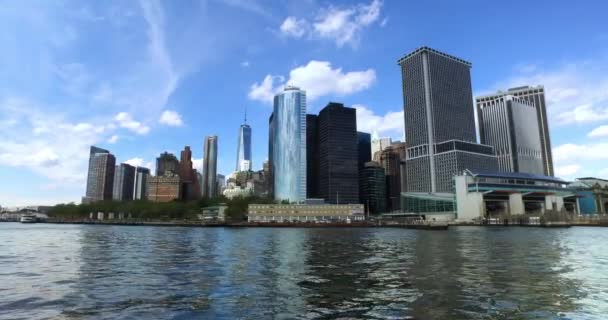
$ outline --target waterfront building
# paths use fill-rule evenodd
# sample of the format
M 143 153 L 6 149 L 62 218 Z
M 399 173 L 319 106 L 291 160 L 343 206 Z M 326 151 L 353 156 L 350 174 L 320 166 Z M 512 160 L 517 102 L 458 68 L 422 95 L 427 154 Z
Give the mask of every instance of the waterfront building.
M 225 222 L 226 218 L 225 212 L 228 207 L 225 203 L 221 203 L 221 204 L 214 206 L 205 207 L 201 209 L 202 213 L 197 216 L 201 220 L 209 222 Z
M 568 186 L 577 191 L 580 211 L 579 213 L 584 215 L 595 214 L 608 214 L 608 180 L 590 177 L 586 177 L 582 178 L 578 178 Z
M 171 172 L 178 175 L 179 169 L 179 162 L 177 158 L 172 154 L 167 152 L 163 152 L 160 156 L 156 158 L 156 176 L 163 176 L 167 172 Z
M 575 215 L 580 213 L 579 203 L 577 199 L 581 196 L 574 189 L 567 187 L 569 183 L 558 178 L 528 173 L 506 172 L 486 172 L 467 170 L 455 178 L 456 199 L 457 206 L 456 219 L 460 221 L 468 221 L 491 218 L 509 219 L 515 216 L 542 216 L 548 213 L 555 214 L 566 213 Z
M 286 86 L 284 91 L 275 95 L 273 113 L 270 119 L 270 144 L 269 149 L 272 153 L 270 157 L 271 165 L 271 174 L 273 178 L 273 195 L 275 200 L 284 200 L 292 202 L 301 202 L 305 200 L 307 195 L 306 189 L 307 185 L 306 150 L 306 92 L 294 86 Z
M 360 190 L 360 196 L 361 202 L 365 205 L 366 209 L 369 214 L 378 214 L 385 213 L 387 208 L 386 178 L 384 170 L 377 162 L 372 161 L 365 164 L 363 169 L 360 172 L 359 180 Z
M 453 192 L 453 177 L 466 169 L 496 170 L 497 165 L 492 146 L 476 144 L 476 135 L 470 73 L 471 63 L 427 47 L 421 47 L 398 60 L 402 73 L 405 125 L 408 142 L 406 166 L 407 174 L 407 192 Z
M 205 138 L 204 149 L 203 172 L 202 193 L 204 198 L 211 198 L 217 196 L 217 167 L 218 137 L 214 135 L 215 136 L 208 136 Z
M 89 203 L 97 201 L 111 200 L 113 196 L 113 183 L 116 158 L 107 150 L 92 146 L 91 145 L 90 152 L 89 163 L 87 177 L 86 193 L 82 200 L 83 203 Z
M 280 222 L 307 222 L 311 223 L 328 222 L 352 222 L 365 220 L 364 207 L 362 204 L 337 204 L 315 203 L 304 203 L 302 204 L 249 204 L 248 211 L 248 221 L 257 223 Z
M 500 94 L 480 97 L 476 98 L 479 132 L 481 143 L 492 146 L 496 153 L 499 171 L 509 172 L 520 172 L 544 175 L 543 158 L 540 135 L 539 122 L 537 116 L 537 110 L 532 102 L 510 95 Z
M 192 154 L 191 150 L 189 146 L 185 146 L 184 150 L 180 154 L 179 170 L 179 174 L 182 185 L 180 189 L 182 193 L 180 198 L 186 200 L 196 200 L 200 198 L 201 193 L 197 170 L 193 169 Z
M 378 162 L 384 170 L 386 178 L 387 209 L 390 212 L 400 210 L 401 181 L 401 160 L 400 155 L 397 149 L 397 145 L 394 144 L 389 146 L 378 152 Z
M 121 163 L 120 165 L 115 166 L 115 171 L 113 185 L 113 200 L 120 201 L 125 201 L 133 199 L 133 195 L 135 179 L 135 167 L 125 163 Z
M 540 141 L 541 156 L 543 165 L 543 174 L 547 176 L 554 176 L 554 171 L 552 158 L 552 153 L 548 120 L 546 108 L 546 103 L 544 86 L 540 85 L 536 86 L 524 86 L 511 88 L 506 91 L 499 91 L 495 94 L 483 96 L 478 98 L 484 100 L 498 99 L 501 97 L 508 95 L 518 98 L 527 102 L 534 107 L 536 114 L 537 124 L 535 127 L 537 128 Z
M 139 200 L 146 199 L 147 195 L 147 182 L 150 176 L 150 169 L 143 167 L 137 167 L 136 169 L 134 187 L 134 198 L 132 199 Z
M 251 127 L 247 123 L 246 112 L 245 115 L 245 119 L 243 124 L 239 127 L 238 138 L 237 153 L 236 166 L 235 171 L 246 171 L 251 170 L 251 163 L 252 159 L 251 152 L 251 140 L 252 134 Z M 245 162 L 249 164 L 248 168 L 243 168 Z
M 389 147 L 392 143 L 392 139 L 389 137 L 385 137 L 381 138 L 377 137 L 373 137 L 371 141 L 371 152 L 372 160 L 374 161 L 378 161 L 378 159 L 380 152 L 385 149 L 383 148 Z
M 306 149 L 307 187 L 307 198 L 310 199 L 319 197 L 319 160 L 318 137 L 318 115 L 306 114 Z
M 176 174 L 169 170 L 166 170 L 162 176 L 152 176 L 148 178 L 147 184 L 148 194 L 147 196 L 148 200 L 158 202 L 169 202 L 175 200 L 179 200 L 182 194 L 181 190 L 182 184 L 179 175 Z

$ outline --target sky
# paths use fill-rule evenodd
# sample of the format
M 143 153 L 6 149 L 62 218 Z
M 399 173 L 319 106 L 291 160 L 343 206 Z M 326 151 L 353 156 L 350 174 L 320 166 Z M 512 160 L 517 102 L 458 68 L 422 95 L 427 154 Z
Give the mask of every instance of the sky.
M 31 1 L 0 1 L 0 206 L 34 205 L 79 202 L 85 191 L 89 148 L 92 144 L 112 151 L 118 161 L 153 168 L 156 156 L 165 151 L 178 154 L 187 145 L 192 148 L 195 167 L 202 168 L 204 136 L 219 135 L 218 173 L 229 175 L 236 168 L 237 132 L 247 110 L 247 122 L 252 126 L 253 167 L 258 170 L 267 157 L 268 119 L 272 110 L 271 97 L 289 83 L 308 91 L 308 113 L 316 113 L 331 100 L 357 109 L 358 130 L 403 140 L 403 101 L 398 58 L 425 45 L 470 61 L 474 96 L 522 85 L 545 85 L 556 176 L 569 180 L 584 176 L 608 177 L 608 26 L 605 15 L 608 10 L 607 1 L 521 1 L 432 0 L 428 1 L 392 0 L 331 1 L 302 0 L 92 1 Z

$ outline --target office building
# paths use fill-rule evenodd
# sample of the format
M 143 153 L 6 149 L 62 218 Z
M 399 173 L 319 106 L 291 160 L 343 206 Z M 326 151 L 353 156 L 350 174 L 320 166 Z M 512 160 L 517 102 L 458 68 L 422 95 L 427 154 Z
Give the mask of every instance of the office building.
M 217 196 L 217 167 L 218 137 L 214 135 L 215 136 L 208 136 L 205 138 L 204 149 L 203 172 L 203 176 L 202 189 L 203 197 L 207 198 L 211 198 Z
M 82 200 L 83 203 L 89 203 L 97 201 L 112 200 L 113 194 L 113 183 L 116 158 L 107 150 L 92 146 L 91 145 L 87 179 L 86 193 Z
M 422 47 L 398 60 L 402 73 L 405 127 L 408 146 L 406 163 L 408 192 L 453 192 L 453 177 L 467 169 L 496 170 L 497 165 L 492 146 L 476 144 L 476 135 L 470 73 L 471 63 L 427 47 Z
M 307 199 L 319 198 L 319 189 L 318 191 L 319 183 L 319 167 L 318 130 L 318 115 L 306 114 L 306 150 L 307 186 Z
M 366 210 L 368 214 L 379 214 L 387 212 L 386 203 L 387 203 L 386 184 L 386 178 L 384 170 L 377 162 L 372 161 L 365 164 L 363 169 L 360 172 L 359 181 L 360 189 L 360 198 L 365 206 Z
M 374 161 L 378 161 L 378 157 L 380 152 L 392 144 L 392 140 L 390 137 L 386 137 L 382 138 L 374 137 L 371 141 L 371 152 L 372 160 Z
M 135 167 L 125 163 L 121 163 L 120 165 L 115 166 L 115 171 L 113 185 L 113 200 L 120 201 L 125 201 L 132 200 L 133 196 L 135 177 Z
M 393 150 L 399 155 L 400 167 L 399 172 L 400 170 L 400 188 L 401 192 L 407 192 L 407 176 L 406 163 L 407 147 L 407 143 L 403 142 L 394 142 L 392 145 Z
M 543 174 L 547 176 L 554 176 L 554 171 L 552 157 L 552 153 L 549 128 L 546 107 L 546 103 L 544 89 L 545 88 L 541 85 L 533 87 L 526 86 L 511 88 L 506 91 L 500 91 L 494 94 L 477 98 L 485 101 L 499 99 L 502 97 L 509 95 L 518 98 L 527 102 L 534 107 L 536 114 L 538 134 L 540 139 L 540 145 L 543 168 Z M 476 102 L 479 106 L 480 101 Z
M 357 132 L 358 150 L 358 169 L 362 169 L 367 162 L 371 161 L 371 136 L 369 133 L 361 132 Z
M 271 165 L 271 174 L 273 178 L 273 192 L 275 200 L 295 202 L 301 202 L 305 200 L 307 195 L 306 189 L 307 185 L 306 142 L 306 95 L 305 91 L 293 86 L 287 86 L 284 91 L 275 95 L 273 113 L 270 120 L 270 144 L 269 149 L 272 153 L 270 157 Z
M 237 156 L 236 163 L 235 171 L 247 171 L 251 170 L 251 163 L 252 159 L 251 152 L 251 137 L 252 133 L 251 128 L 247 123 L 246 113 L 244 123 L 240 126 L 238 134 Z M 248 168 L 243 166 L 247 165 L 244 163 L 248 163 Z
M 537 116 L 537 110 L 531 102 L 509 95 L 493 95 L 476 98 L 480 140 L 482 144 L 491 145 L 494 149 L 497 157 L 498 169 L 505 172 L 520 172 L 544 175 L 542 152 L 539 131 L 539 122 Z
M 397 148 L 390 145 L 378 153 L 378 162 L 384 170 L 386 179 L 387 209 L 390 212 L 400 210 L 401 180 L 401 159 Z
M 269 118 L 269 129 L 268 158 L 267 162 L 268 170 L 268 177 L 269 179 L 268 184 L 269 190 L 268 188 L 270 198 L 274 199 L 274 176 L 272 170 L 273 156 L 274 150 L 273 152 L 274 140 L 274 113 L 272 113 Z
M 218 194 L 222 194 L 222 193 L 226 186 L 226 178 L 225 176 L 221 174 L 217 174 L 217 179 L 216 177 L 217 183 L 217 187 L 216 189 Z
M 150 176 L 150 169 L 142 167 L 137 167 L 135 172 L 134 193 L 134 199 L 138 200 L 147 199 L 147 182 Z
M 167 172 L 171 172 L 178 175 L 179 169 L 179 162 L 177 158 L 172 154 L 167 152 L 163 152 L 156 160 L 156 176 L 163 176 Z
M 318 181 L 318 198 L 324 199 L 327 203 L 336 204 L 352 204 L 359 203 L 358 170 L 358 144 L 356 126 L 356 109 L 344 107 L 341 103 L 330 102 L 327 106 L 320 111 L 317 125 L 318 171 L 316 180 Z
M 199 199 L 201 194 L 200 185 L 197 172 L 193 167 L 192 156 L 191 150 L 189 146 L 185 146 L 184 150 L 180 154 L 179 170 L 179 174 L 181 182 L 181 186 L 180 190 L 182 193 L 180 198 L 186 200 L 195 200 Z
M 147 195 L 148 200 L 156 202 L 169 202 L 175 200 L 179 200 L 182 194 L 181 189 L 182 184 L 179 175 L 176 174 L 169 170 L 166 170 L 162 176 L 150 176 L 147 182 L 148 196 Z

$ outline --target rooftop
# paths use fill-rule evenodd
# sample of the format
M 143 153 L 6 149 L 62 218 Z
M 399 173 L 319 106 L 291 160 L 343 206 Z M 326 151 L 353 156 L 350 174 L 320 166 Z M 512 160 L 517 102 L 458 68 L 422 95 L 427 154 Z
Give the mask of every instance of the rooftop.
M 528 173 L 512 172 L 502 172 L 480 171 L 475 171 L 467 169 L 466 173 L 474 177 L 478 177 L 501 178 L 508 179 L 531 180 L 549 182 L 561 184 L 567 184 L 569 183 L 559 178 L 541 175 Z
M 448 54 L 442 52 L 431 48 L 427 46 L 423 46 L 419 48 L 418 48 L 412 52 L 404 56 L 397 61 L 399 65 L 400 65 L 407 60 L 412 57 L 420 53 L 426 52 L 429 53 L 433 53 L 441 56 L 464 64 L 470 67 L 473 65 L 470 62 Z

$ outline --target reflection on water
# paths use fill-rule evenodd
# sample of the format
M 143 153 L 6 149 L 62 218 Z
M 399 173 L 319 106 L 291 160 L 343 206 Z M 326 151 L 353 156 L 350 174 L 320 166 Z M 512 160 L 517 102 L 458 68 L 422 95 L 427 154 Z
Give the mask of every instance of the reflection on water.
M 191 318 L 222 319 L 334 319 L 603 319 L 608 312 L 608 250 L 603 249 L 608 240 L 607 229 L 597 228 L 544 229 L 538 228 L 490 228 L 460 227 L 444 232 L 395 229 L 347 229 L 193 228 L 39 225 L 1 223 L 0 229 L 0 319 L 187 319 Z

